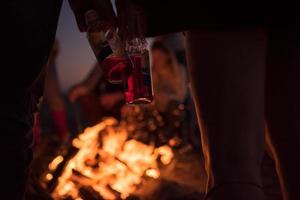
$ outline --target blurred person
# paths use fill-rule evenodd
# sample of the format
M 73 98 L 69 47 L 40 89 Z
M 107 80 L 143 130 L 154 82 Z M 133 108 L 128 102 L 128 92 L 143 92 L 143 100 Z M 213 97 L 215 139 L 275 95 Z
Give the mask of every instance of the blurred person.
M 75 103 L 75 102 L 79 103 L 79 107 L 82 112 L 83 123 L 85 127 L 93 125 L 99 122 L 104 117 L 113 117 L 119 120 L 121 116 L 120 109 L 124 105 L 123 84 L 110 84 L 105 78 L 101 68 L 97 62 L 93 68 L 88 75 L 82 82 L 77 84 L 70 90 L 68 95 L 71 102 Z
M 49 108 L 51 117 L 52 117 L 54 129 L 53 128 L 54 134 L 55 134 L 64 141 L 67 141 L 69 136 L 69 131 L 67 117 L 67 111 L 66 107 L 61 91 L 59 83 L 58 75 L 56 67 L 57 67 L 56 63 L 56 59 L 59 53 L 59 41 L 55 40 L 52 50 L 50 54 L 48 63 L 46 67 L 45 83 L 43 99 Z
M 183 66 L 179 64 L 175 56 L 174 51 L 165 46 L 162 41 L 154 41 L 151 47 L 152 61 L 152 66 L 153 86 L 155 95 L 154 97 L 155 105 L 160 112 L 165 112 L 168 108 L 172 101 L 178 103 L 176 104 L 184 103 L 185 99 L 187 95 L 187 81 L 186 72 Z
M 164 43 L 165 45 L 166 46 L 174 52 L 175 56 L 180 64 L 184 67 L 186 68 L 187 67 L 185 51 L 184 40 L 184 34 L 180 32 L 176 32 L 174 33 L 170 33 L 162 35 L 157 36 L 155 37 L 155 41 L 160 41 Z
M 195 149 L 199 149 L 200 145 L 199 130 L 197 123 L 195 110 L 194 103 L 192 99 L 190 82 L 190 78 L 187 72 L 188 71 L 187 67 L 185 51 L 184 42 L 184 33 L 168 33 L 160 36 L 156 36 L 154 40 L 157 42 L 161 42 L 165 47 L 172 51 L 173 54 L 175 54 L 175 63 L 179 64 L 180 68 L 183 70 L 182 77 L 186 79 L 186 83 L 185 89 L 187 89 L 187 94 L 186 92 L 185 98 L 181 105 L 182 113 L 183 111 L 183 116 L 181 115 L 182 122 L 180 130 L 182 137 L 187 144 L 192 144 Z M 182 90 L 181 85 L 177 90 Z
M 163 40 L 155 39 L 151 46 L 152 64 L 152 72 L 154 95 L 154 106 L 157 111 L 159 111 L 160 115 L 163 116 L 166 130 L 164 131 L 169 139 L 176 136 L 183 140 L 187 142 L 189 133 L 183 128 L 188 128 L 187 123 L 186 101 L 188 96 L 188 87 L 187 80 L 186 71 L 185 67 L 180 64 L 175 54 L 175 51 L 165 44 Z

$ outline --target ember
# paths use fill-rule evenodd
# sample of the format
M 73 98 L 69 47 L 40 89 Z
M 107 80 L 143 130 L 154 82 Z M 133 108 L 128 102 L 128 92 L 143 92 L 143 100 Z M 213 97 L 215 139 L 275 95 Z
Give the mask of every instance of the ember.
M 104 199 L 125 199 L 131 194 L 135 192 L 139 184 L 141 184 L 143 176 L 151 177 L 157 179 L 161 175 L 158 166 L 158 162 L 166 165 L 170 163 L 173 157 L 173 153 L 170 147 L 165 145 L 157 148 L 152 145 L 148 145 L 133 139 L 129 139 L 128 126 L 118 124 L 116 120 L 112 118 L 108 118 L 95 126 L 88 128 L 76 138 L 72 142 L 73 146 L 79 149 L 75 156 L 66 163 L 64 170 L 60 177 L 58 178 L 58 182 L 52 193 L 53 199 L 61 199 L 70 198 L 78 200 L 84 198 L 85 194 L 100 196 Z M 53 177 L 52 173 L 64 159 L 62 156 L 58 156 L 48 165 L 49 171 L 46 175 L 46 180 L 50 181 Z

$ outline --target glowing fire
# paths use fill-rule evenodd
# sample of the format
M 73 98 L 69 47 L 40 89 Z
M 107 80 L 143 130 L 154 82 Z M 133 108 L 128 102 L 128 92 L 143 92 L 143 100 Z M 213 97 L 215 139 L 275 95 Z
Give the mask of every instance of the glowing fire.
M 79 149 L 78 153 L 67 163 L 63 173 L 58 179 L 58 183 L 52 195 L 56 199 L 61 199 L 68 196 L 74 199 L 81 199 L 79 193 L 80 188 L 86 186 L 90 186 L 105 199 L 124 199 L 134 192 L 142 180 L 143 175 L 153 178 L 158 178 L 160 174 L 157 161 L 159 158 L 161 162 L 166 165 L 170 163 L 173 157 L 173 152 L 169 146 L 162 146 L 156 149 L 153 145 L 148 145 L 132 139 L 128 140 L 128 133 L 126 128 L 118 125 L 115 119 L 109 118 L 95 126 L 87 129 L 72 142 L 73 146 Z M 63 157 L 57 156 L 49 165 L 49 170 L 53 171 L 59 163 L 63 161 Z M 46 179 L 50 180 L 53 178 L 51 173 L 47 173 Z

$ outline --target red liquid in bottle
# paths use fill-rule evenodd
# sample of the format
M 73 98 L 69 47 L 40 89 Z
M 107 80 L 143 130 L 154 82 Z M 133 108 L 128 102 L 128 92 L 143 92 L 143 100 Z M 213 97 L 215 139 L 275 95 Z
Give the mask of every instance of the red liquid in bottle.
M 128 76 L 131 72 L 132 68 L 132 64 L 130 59 L 127 57 L 110 56 L 110 57 L 105 58 L 101 63 L 103 67 L 104 73 L 106 77 L 106 78 L 110 83 L 117 84 L 121 83 L 123 81 L 124 77 Z
M 124 91 L 125 100 L 127 104 L 144 104 L 151 103 L 153 99 L 153 95 L 152 86 L 151 76 L 149 62 L 148 52 L 143 53 L 145 54 L 138 55 L 140 54 L 130 56 L 131 59 L 133 64 L 133 67 L 131 75 L 124 79 L 124 87 L 125 93 Z

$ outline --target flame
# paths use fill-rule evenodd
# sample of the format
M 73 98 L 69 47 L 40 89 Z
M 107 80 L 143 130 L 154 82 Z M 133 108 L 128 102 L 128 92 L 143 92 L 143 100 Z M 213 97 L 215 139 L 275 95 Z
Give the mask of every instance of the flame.
M 49 181 L 53 179 L 53 175 L 49 173 L 47 174 L 46 175 L 46 180 L 48 180 Z
M 149 169 L 146 171 L 146 175 L 148 176 L 156 179 L 157 178 L 160 176 L 160 172 L 156 169 Z
M 171 161 L 173 157 L 174 156 L 172 151 L 170 147 L 165 145 L 166 146 L 162 146 L 157 149 L 159 155 L 161 155 L 161 158 L 160 159 L 163 164 L 168 165 Z
M 159 178 L 160 174 L 157 161 L 159 159 L 165 165 L 170 163 L 173 157 L 173 153 L 170 147 L 164 146 L 156 148 L 152 145 L 148 145 L 132 139 L 128 140 L 128 135 L 127 128 L 120 124 L 118 125 L 116 120 L 112 118 L 108 118 L 95 126 L 88 128 L 76 138 L 72 142 L 73 146 L 79 149 L 78 153 L 67 163 L 62 174 L 58 179 L 58 183 L 52 195 L 54 199 L 61 199 L 67 197 L 71 197 L 76 200 L 80 200 L 79 189 L 84 186 L 90 186 L 105 199 L 124 199 L 136 191 L 137 187 L 142 181 L 142 177 L 145 175 L 152 178 Z M 59 163 L 63 161 L 62 156 L 57 156 L 49 165 L 49 171 L 55 169 Z M 48 173 L 45 178 L 49 180 L 52 175 Z
M 58 156 L 49 164 L 48 168 L 52 171 L 54 171 L 60 163 L 64 160 L 63 156 L 60 155 Z

